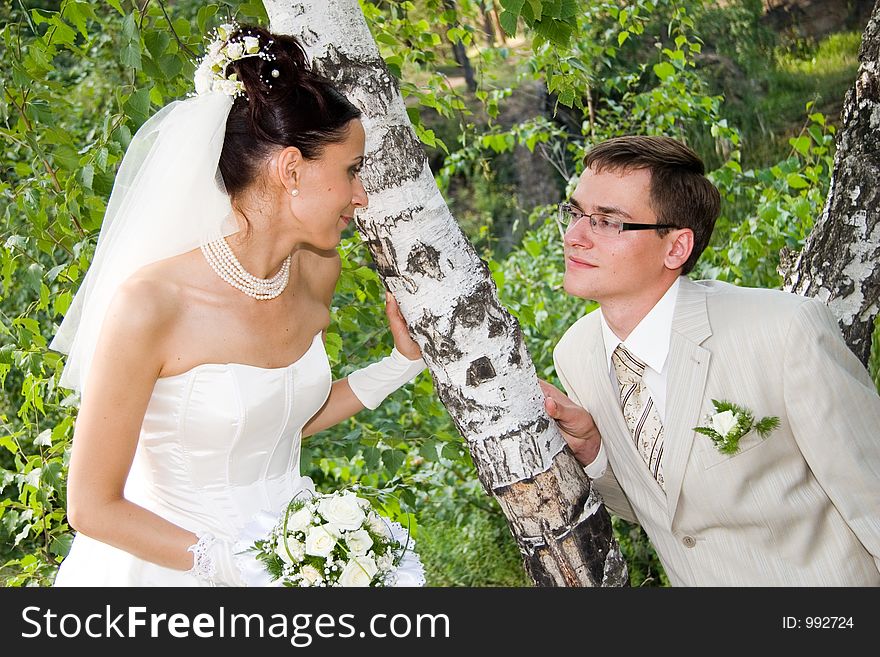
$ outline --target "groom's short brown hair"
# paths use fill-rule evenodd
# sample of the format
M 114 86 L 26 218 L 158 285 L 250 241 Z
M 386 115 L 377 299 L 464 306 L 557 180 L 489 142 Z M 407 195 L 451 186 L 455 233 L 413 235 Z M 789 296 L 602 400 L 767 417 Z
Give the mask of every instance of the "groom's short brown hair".
M 622 136 L 600 143 L 589 150 L 584 159 L 585 166 L 597 173 L 607 170 L 619 172 L 646 169 L 651 172 L 650 200 L 657 215 L 657 222 L 691 229 L 694 234 L 694 245 L 692 253 L 683 266 L 682 274 L 689 273 L 708 244 L 717 218 L 720 212 L 720 195 L 716 187 L 706 178 L 704 163 L 696 153 L 680 141 L 668 137 L 656 136 Z M 669 230 L 660 228 L 659 233 L 664 236 Z

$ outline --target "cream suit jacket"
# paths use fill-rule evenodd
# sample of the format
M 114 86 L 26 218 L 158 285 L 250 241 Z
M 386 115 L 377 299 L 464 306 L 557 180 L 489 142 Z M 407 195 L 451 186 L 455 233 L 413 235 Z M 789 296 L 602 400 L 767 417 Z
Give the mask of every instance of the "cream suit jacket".
M 650 475 L 631 438 L 609 376 L 599 316 L 596 311 L 580 319 L 566 333 L 554 351 L 555 368 L 568 395 L 594 416 L 610 463 L 605 475 L 593 482 L 611 512 L 643 526 L 674 586 L 880 586 L 880 397 L 863 366 L 848 349 L 830 312 L 820 301 L 778 291 L 742 288 L 715 281 L 694 282 L 682 277 L 675 310 L 668 360 L 663 464 L 666 494 Z M 754 431 L 742 437 L 737 455 L 720 454 L 708 437 L 694 431 L 713 410 L 711 399 L 731 401 L 752 411 L 756 419 L 777 415 L 781 425 L 763 441 Z

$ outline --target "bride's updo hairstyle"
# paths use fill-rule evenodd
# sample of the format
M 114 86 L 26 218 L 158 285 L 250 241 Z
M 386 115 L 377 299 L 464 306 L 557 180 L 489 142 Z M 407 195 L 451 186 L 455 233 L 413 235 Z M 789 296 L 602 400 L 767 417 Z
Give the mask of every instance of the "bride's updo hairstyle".
M 298 148 L 306 159 L 318 159 L 326 145 L 342 142 L 346 138 L 350 121 L 361 117 L 361 111 L 356 107 L 327 80 L 311 70 L 304 51 L 297 40 L 291 36 L 276 35 L 256 26 L 241 26 L 227 38 L 227 42 L 239 41 L 246 37 L 258 38 L 260 51 L 270 57 L 246 57 L 229 63 L 226 70 L 226 78 L 234 73 L 243 85 L 245 93 L 236 97 L 229 113 L 219 166 L 227 192 L 233 199 L 256 180 L 263 164 L 277 149 L 292 146 Z

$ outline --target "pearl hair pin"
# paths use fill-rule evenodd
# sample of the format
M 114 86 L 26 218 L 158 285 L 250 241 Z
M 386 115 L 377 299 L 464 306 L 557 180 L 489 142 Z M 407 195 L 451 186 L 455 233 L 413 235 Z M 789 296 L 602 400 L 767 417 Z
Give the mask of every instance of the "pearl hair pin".
M 265 279 L 254 276 L 247 271 L 234 254 L 224 237 L 201 246 L 202 252 L 208 264 L 222 280 L 251 297 L 258 300 L 268 300 L 276 298 L 285 290 L 288 284 L 291 262 L 291 255 L 286 257 L 279 270 L 273 277 Z

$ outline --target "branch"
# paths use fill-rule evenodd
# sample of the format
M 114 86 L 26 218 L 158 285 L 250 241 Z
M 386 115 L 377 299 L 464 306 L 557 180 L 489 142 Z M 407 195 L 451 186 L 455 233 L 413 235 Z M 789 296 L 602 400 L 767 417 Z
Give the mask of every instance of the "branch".
M 198 55 L 189 48 L 181 39 L 176 31 L 170 18 L 166 10 L 165 4 L 162 0 L 158 0 L 158 3 L 173 35 L 178 44 L 179 48 L 185 52 L 194 60 L 198 59 Z
M 6 95 L 10 102 L 18 111 L 24 123 L 27 130 L 25 137 L 28 144 L 37 154 L 43 163 L 47 171 L 52 179 L 55 190 L 58 194 L 63 194 L 63 189 L 58 180 L 57 175 L 42 150 L 31 135 L 33 128 L 25 113 L 23 105 L 19 106 L 7 87 L 3 87 Z

